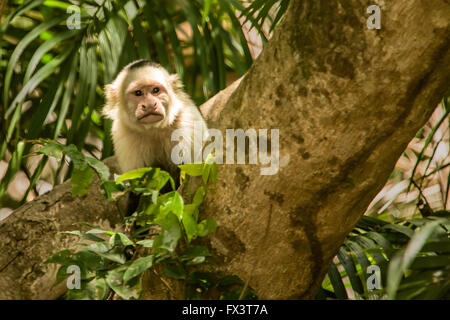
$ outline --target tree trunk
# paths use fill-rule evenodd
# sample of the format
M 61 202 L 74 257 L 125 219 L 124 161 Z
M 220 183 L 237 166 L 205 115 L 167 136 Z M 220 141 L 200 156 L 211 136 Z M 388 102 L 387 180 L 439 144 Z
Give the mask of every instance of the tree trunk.
M 360 0 L 332 1 L 316 0 L 292 1 L 283 19 L 270 41 L 244 78 L 201 107 L 209 126 L 225 132 L 225 128 L 279 129 L 280 169 L 275 175 L 261 175 L 258 165 L 221 165 L 215 194 L 209 193 L 201 211 L 202 216 L 214 218 L 220 227 L 206 239 L 214 258 L 208 268 L 239 276 L 250 284 L 261 299 L 286 299 L 313 298 L 328 268 L 332 258 L 373 197 L 385 183 L 399 156 L 416 132 L 428 118 L 450 83 L 450 20 L 450 4 L 445 0 L 386 2 L 381 7 L 381 30 L 369 30 L 366 25 L 366 9 L 371 3 Z M 55 237 L 54 231 L 64 230 L 77 221 L 117 223 L 120 218 L 111 204 L 99 199 L 98 192 L 83 199 L 70 199 L 70 206 L 66 206 L 69 190 L 66 184 L 22 207 L 0 224 L 0 298 L 54 298 L 59 296 L 48 287 L 54 278 L 54 268 L 40 264 L 49 254 L 68 246 L 71 242 Z M 148 290 L 143 297 L 155 298 Z M 165 296 L 162 288 L 157 297 Z M 178 297 L 175 292 L 165 297 Z
M 217 221 L 219 228 L 209 239 L 215 261 L 214 269 L 237 275 L 248 281 L 261 299 L 288 299 L 313 298 L 335 254 L 372 199 L 385 183 L 401 153 L 417 131 L 427 120 L 439 101 L 450 87 L 450 19 L 449 1 L 390 1 L 381 6 L 381 30 L 369 30 L 366 25 L 368 1 L 336 1 L 310 0 L 306 1 L 292 1 L 283 21 L 251 69 L 223 108 L 207 114 L 209 127 L 221 129 L 232 128 L 278 128 L 280 140 L 280 171 L 274 175 L 260 175 L 260 167 L 253 165 L 225 165 L 220 167 L 216 194 L 208 196 L 202 212 Z

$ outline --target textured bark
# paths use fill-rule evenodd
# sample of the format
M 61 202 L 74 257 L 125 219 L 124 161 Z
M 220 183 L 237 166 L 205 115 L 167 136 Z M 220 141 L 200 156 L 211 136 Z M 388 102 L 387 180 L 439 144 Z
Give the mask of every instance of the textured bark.
M 450 4 L 444 0 L 379 1 L 382 12 L 381 30 L 369 30 L 366 26 L 368 1 L 356 0 L 327 1 L 323 0 L 293 0 L 275 34 L 245 77 L 201 108 L 211 128 L 280 129 L 280 171 L 272 176 L 260 176 L 260 167 L 255 165 L 224 165 L 219 167 L 219 180 L 214 194 L 208 194 L 201 214 L 215 219 L 220 227 L 206 241 L 214 256 L 209 269 L 239 276 L 250 284 L 261 299 L 313 298 L 332 258 L 373 197 L 385 183 L 399 156 L 416 132 L 428 118 L 450 83 L 450 19 Z M 109 203 L 90 196 L 83 200 L 69 198 L 69 188 L 65 185 L 18 210 L 0 224 L 0 298 L 55 298 L 49 288 L 51 270 L 39 264 L 51 253 L 70 244 L 69 239 L 54 237 L 54 230 L 64 230 L 77 221 L 109 221 L 112 225 L 119 221 Z M 179 298 L 178 292 L 171 292 L 152 277 L 149 282 L 158 289 L 147 288 L 143 295 L 147 298 Z M 86 210 L 97 203 L 94 217 Z
M 386 181 L 400 155 L 419 128 L 424 124 L 443 95 L 448 93 L 450 78 L 450 19 L 450 5 L 448 1 L 377 1 L 381 8 L 381 30 L 369 30 L 366 26 L 366 8 L 373 2 L 356 0 L 338 1 L 309 0 L 292 2 L 276 33 L 221 111 L 207 116 L 209 127 L 221 129 L 230 128 L 280 128 L 280 172 L 272 176 L 262 176 L 255 165 L 226 165 L 221 167 L 216 194 L 209 196 L 202 212 L 218 221 L 219 228 L 209 239 L 215 260 L 214 269 L 237 275 L 248 281 L 260 297 L 266 299 L 313 298 L 337 250 L 370 202 Z
M 119 214 L 124 211 L 123 202 L 120 207 L 114 203 L 106 201 L 100 193 L 99 181 L 96 177 L 87 196 L 72 198 L 70 181 L 56 187 L 50 192 L 20 207 L 4 220 L 0 221 L 0 299 L 56 299 L 67 290 L 65 282 L 53 288 L 51 288 L 56 278 L 57 264 L 43 264 L 44 261 L 54 253 L 61 250 L 75 248 L 78 237 L 57 233 L 62 231 L 79 230 L 73 224 L 77 222 L 87 222 L 101 227 L 107 230 L 118 229 L 124 217 Z M 105 161 L 114 171 L 114 160 Z

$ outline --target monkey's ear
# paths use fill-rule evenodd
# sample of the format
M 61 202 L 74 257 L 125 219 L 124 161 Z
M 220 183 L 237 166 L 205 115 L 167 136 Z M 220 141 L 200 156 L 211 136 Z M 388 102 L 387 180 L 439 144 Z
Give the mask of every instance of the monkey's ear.
M 183 84 L 180 79 L 178 75 L 179 74 L 172 74 L 169 76 L 169 80 L 171 85 L 174 90 L 175 91 L 179 91 L 183 90 Z
M 108 117 L 109 118 L 114 119 L 116 106 L 118 105 L 119 99 L 118 95 L 118 91 L 114 83 L 105 86 L 105 97 L 106 103 L 102 110 L 104 115 Z
M 108 104 L 114 104 L 116 103 L 118 98 L 118 94 L 116 86 L 115 87 L 113 82 L 112 84 L 107 84 L 105 87 L 105 94 L 106 100 Z

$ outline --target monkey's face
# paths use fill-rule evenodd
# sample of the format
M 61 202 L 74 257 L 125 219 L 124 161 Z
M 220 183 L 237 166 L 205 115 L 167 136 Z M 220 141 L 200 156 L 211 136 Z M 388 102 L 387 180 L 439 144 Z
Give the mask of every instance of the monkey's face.
M 130 72 L 124 81 L 123 90 L 124 105 L 130 120 L 135 123 L 144 125 L 155 124 L 163 121 L 168 113 L 168 109 L 170 102 L 170 94 L 168 90 L 167 77 L 161 70 L 150 67 L 145 67 Z

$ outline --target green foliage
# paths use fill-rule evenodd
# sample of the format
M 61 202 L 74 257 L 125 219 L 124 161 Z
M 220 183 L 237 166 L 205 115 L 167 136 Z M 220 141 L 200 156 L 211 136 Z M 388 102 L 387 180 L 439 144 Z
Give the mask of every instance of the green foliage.
M 411 186 L 415 184 L 414 179 L 414 175 L 420 162 L 423 161 L 427 161 L 427 169 L 430 165 L 439 144 L 438 142 L 434 148 L 432 154 L 433 156 L 429 158 L 425 157 L 425 152 L 428 146 L 434 138 L 436 133 L 444 122 L 448 120 L 448 116 L 450 112 L 450 108 L 448 106 L 448 102 L 449 98 L 443 98 L 441 102 L 444 112 L 442 116 L 433 128 L 427 137 L 415 164 L 410 177 L 410 182 L 408 187 L 408 191 Z M 448 181 L 445 192 L 445 204 L 449 193 L 450 185 L 450 178 Z M 420 185 L 417 186 L 419 190 L 422 185 L 425 176 L 420 179 Z M 444 166 L 440 168 L 437 168 L 434 172 L 441 170 Z
M 9 161 L 7 172 L 0 184 L 0 204 L 8 185 L 19 170 L 25 170 L 22 159 L 30 153 L 31 143 L 27 142 L 40 138 L 51 139 L 64 138 L 66 146 L 73 145 L 92 154 L 101 153 L 102 160 L 114 153 L 110 137 L 111 121 L 100 117 L 104 102 L 103 85 L 110 83 L 122 67 L 134 60 L 143 58 L 159 62 L 170 71 L 179 74 L 188 92 L 198 104 L 227 86 L 227 78 L 243 75 L 252 64 L 252 58 L 247 40 L 241 25 L 246 17 L 265 41 L 265 35 L 260 24 L 251 16 L 260 10 L 259 20 L 270 14 L 262 2 L 248 10 L 242 0 L 193 0 L 146 1 L 140 0 L 70 1 L 27 0 L 9 2 L 0 20 L 0 159 Z M 44 156 L 38 165 L 39 169 L 29 177 L 31 184 L 28 191 L 33 188 L 47 160 Z M 74 20 L 73 4 L 80 9 L 80 25 L 70 30 L 67 23 Z M 273 28 L 285 9 L 288 1 L 284 0 L 278 10 L 273 12 L 277 17 L 272 24 Z M 77 177 L 93 178 L 91 170 L 74 169 Z M 79 180 L 79 189 L 75 193 L 81 193 L 86 189 Z M 16 207 L 25 201 L 27 193 Z
M 87 231 L 75 230 L 62 233 L 79 237 L 81 249 L 75 252 L 66 249 L 56 253 L 46 260 L 46 263 L 60 264 L 55 285 L 68 278 L 67 267 L 78 266 L 81 272 L 81 289 L 70 289 L 64 298 L 69 299 L 106 299 L 114 293 L 124 299 L 139 299 L 142 288 L 142 274 L 147 270 L 157 266 L 161 267 L 165 276 L 177 279 L 185 279 L 187 284 L 187 297 L 191 298 L 196 290 L 191 288 L 199 285 L 198 281 L 204 286 L 195 274 L 189 272 L 189 267 L 205 263 L 211 255 L 206 247 L 191 244 L 192 240 L 198 237 L 204 237 L 216 230 L 216 222 L 211 219 L 199 220 L 198 207 L 202 204 L 207 188 L 215 182 L 217 169 L 212 157 L 208 157 L 208 163 L 180 165 L 182 179 L 194 172 L 198 176 L 202 176 L 202 184 L 195 194 L 193 203 L 185 204 L 183 198 L 176 190 L 161 194 L 161 190 L 167 183 L 174 189 L 174 181 L 168 173 L 158 168 L 140 168 L 118 176 L 113 182 L 109 180 L 109 169 L 99 161 L 83 154 L 73 145 L 66 146 L 52 141 L 39 140 L 44 144 L 40 149 L 41 153 L 59 158 L 70 157 L 74 167 L 72 174 L 72 196 L 81 196 L 87 193 L 95 172 L 101 180 L 105 198 L 111 201 L 115 201 L 122 196 L 131 192 L 140 196 L 137 210 L 130 216 L 125 219 L 125 223 L 133 232 L 129 234 L 104 230 L 86 223 L 77 223 L 91 229 Z M 212 273 L 201 273 L 212 279 L 216 278 Z M 254 297 L 249 293 L 244 297 Z M 131 251 L 131 257 L 126 255 Z
M 447 217 L 433 216 L 422 219 L 413 219 L 409 221 L 417 229 L 405 248 L 396 253 L 390 262 L 387 277 L 387 287 L 386 289 L 389 299 L 434 299 L 449 298 L 450 284 L 450 212 L 446 212 Z
M 236 300 L 240 299 L 247 300 L 256 300 L 257 298 L 252 287 L 248 287 L 242 294 L 242 287 L 245 287 L 243 281 L 238 277 L 234 275 L 228 275 L 221 277 L 209 272 L 192 272 L 188 277 L 186 281 L 186 295 L 190 298 L 202 298 L 206 294 L 215 290 L 219 291 L 220 295 L 218 299 L 223 300 Z
M 72 196 L 84 196 L 89 190 L 93 177 L 95 171 L 103 181 L 108 181 L 110 174 L 109 168 L 102 162 L 95 158 L 91 157 L 85 156 L 78 150 L 76 146 L 72 144 L 67 146 L 53 141 L 41 139 L 38 142 L 45 145 L 40 148 L 39 152 L 48 156 L 52 156 L 60 160 L 66 155 L 71 159 L 74 169 L 71 176 L 72 192 Z
M 339 299 L 348 299 L 347 290 L 351 289 L 357 299 L 449 299 L 450 288 L 450 211 L 441 211 L 425 218 L 416 218 L 396 221 L 392 223 L 366 216 L 362 217 L 353 231 L 345 241 L 329 270 L 327 279 L 323 283 L 318 298 L 332 297 Z M 379 280 L 380 286 L 379 290 L 367 286 L 371 281 L 372 273 L 367 270 L 370 265 L 377 265 L 380 269 Z
M 258 26 L 257 31 L 262 30 L 266 21 L 266 20 L 270 20 L 270 30 L 272 31 L 279 21 L 287 9 L 290 1 L 288 0 L 280 0 L 282 1 L 274 0 L 254 0 L 246 9 L 246 14 L 245 14 L 247 21 L 251 21 L 253 26 Z M 270 11 L 275 9 L 276 14 L 272 20 L 273 16 L 269 14 Z M 265 39 L 264 34 L 260 35 Z

